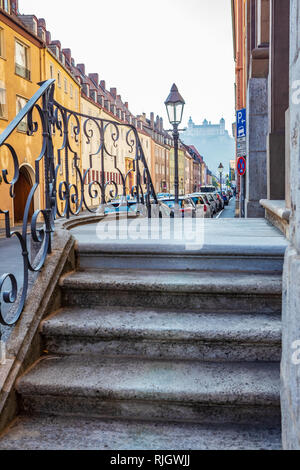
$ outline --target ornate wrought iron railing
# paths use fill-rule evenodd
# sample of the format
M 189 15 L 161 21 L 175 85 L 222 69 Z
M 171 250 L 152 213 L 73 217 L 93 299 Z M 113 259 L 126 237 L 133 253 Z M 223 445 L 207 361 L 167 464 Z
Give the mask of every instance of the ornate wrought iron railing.
M 51 235 L 55 227 L 54 222 L 56 218 L 76 216 L 85 210 L 91 213 L 101 213 L 111 200 L 117 200 L 124 205 L 130 197 L 147 208 L 148 216 L 151 217 L 151 202 L 158 203 L 149 170 L 137 129 L 132 125 L 76 112 L 66 108 L 54 100 L 55 80 L 49 80 L 38 85 L 41 87 L 0 136 L 0 160 L 7 162 L 6 168 L 1 168 L 0 187 L 3 195 L 3 187 L 7 188 L 6 196 L 0 200 L 0 217 L 4 223 L 6 239 L 16 237 L 20 245 L 23 262 L 23 285 L 20 290 L 15 275 L 10 273 L 3 274 L 0 278 L 0 323 L 7 326 L 13 326 L 18 320 L 23 310 L 28 292 L 29 271 L 36 272 L 40 271 L 51 248 Z M 16 196 L 15 191 L 19 181 L 22 167 L 19 156 L 26 151 L 31 154 L 38 148 L 36 156 L 30 158 L 35 161 L 34 180 L 25 202 L 21 228 L 11 228 L 13 202 Z M 41 248 L 37 259 L 31 259 L 30 250 L 31 240 L 40 243 Z M 13 314 L 8 316 L 4 312 L 3 307 L 11 304 L 15 306 Z M 36 139 L 31 149 L 30 139 Z

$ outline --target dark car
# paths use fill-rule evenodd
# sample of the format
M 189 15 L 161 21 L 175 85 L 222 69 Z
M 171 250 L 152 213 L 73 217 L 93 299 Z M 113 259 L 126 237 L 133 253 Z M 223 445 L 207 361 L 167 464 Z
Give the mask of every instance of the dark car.
M 229 197 L 227 196 L 225 191 L 222 191 L 221 195 L 224 201 L 225 206 L 228 206 L 229 204 Z

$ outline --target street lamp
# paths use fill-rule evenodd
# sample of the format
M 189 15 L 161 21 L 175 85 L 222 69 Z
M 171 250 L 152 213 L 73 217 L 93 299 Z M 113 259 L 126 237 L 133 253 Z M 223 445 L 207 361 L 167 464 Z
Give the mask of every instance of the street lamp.
M 224 166 L 222 164 L 221 162 L 218 168 L 218 170 L 220 174 L 220 180 L 221 192 L 222 190 L 222 176 L 224 168 Z
M 182 119 L 185 102 L 181 95 L 179 94 L 177 86 L 173 84 L 171 91 L 165 103 L 170 124 L 173 126 L 174 151 L 175 173 L 174 183 L 175 189 L 175 203 L 178 204 L 179 202 L 179 188 L 178 165 L 178 148 L 179 136 L 178 127 L 182 121 Z

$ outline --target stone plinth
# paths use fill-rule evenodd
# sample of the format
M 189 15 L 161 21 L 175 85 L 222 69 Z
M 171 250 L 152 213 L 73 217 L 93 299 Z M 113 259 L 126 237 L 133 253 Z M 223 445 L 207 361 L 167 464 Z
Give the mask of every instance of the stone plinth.
M 253 78 L 249 80 L 247 98 L 247 163 L 246 186 L 245 217 L 250 218 L 264 217 L 264 211 L 259 202 L 261 199 L 265 199 L 267 194 L 267 171 L 266 160 L 267 156 L 266 149 L 266 141 L 268 129 L 268 94 L 267 79 L 261 78 Z

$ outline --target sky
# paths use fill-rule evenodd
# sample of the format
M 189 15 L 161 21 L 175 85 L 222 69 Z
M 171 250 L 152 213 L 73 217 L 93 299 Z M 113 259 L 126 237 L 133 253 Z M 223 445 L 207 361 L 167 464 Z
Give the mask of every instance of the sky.
M 190 115 L 197 125 L 205 119 L 214 123 L 225 117 L 227 130 L 232 134 L 232 123 L 234 119 L 234 68 L 231 11 L 231 0 L 84 0 L 53 0 L 49 1 L 33 0 L 19 0 L 20 13 L 33 14 L 39 18 L 45 18 L 48 29 L 51 33 L 52 40 L 60 40 L 63 48 L 70 48 L 76 63 L 86 63 L 86 73 L 99 73 L 100 79 L 105 80 L 107 88 L 116 87 L 124 102 L 128 100 L 130 110 L 135 114 L 146 113 L 148 117 L 151 111 L 164 118 L 164 128 L 168 128 L 167 116 L 164 104 L 174 81 L 186 102 L 182 127 L 186 126 Z

